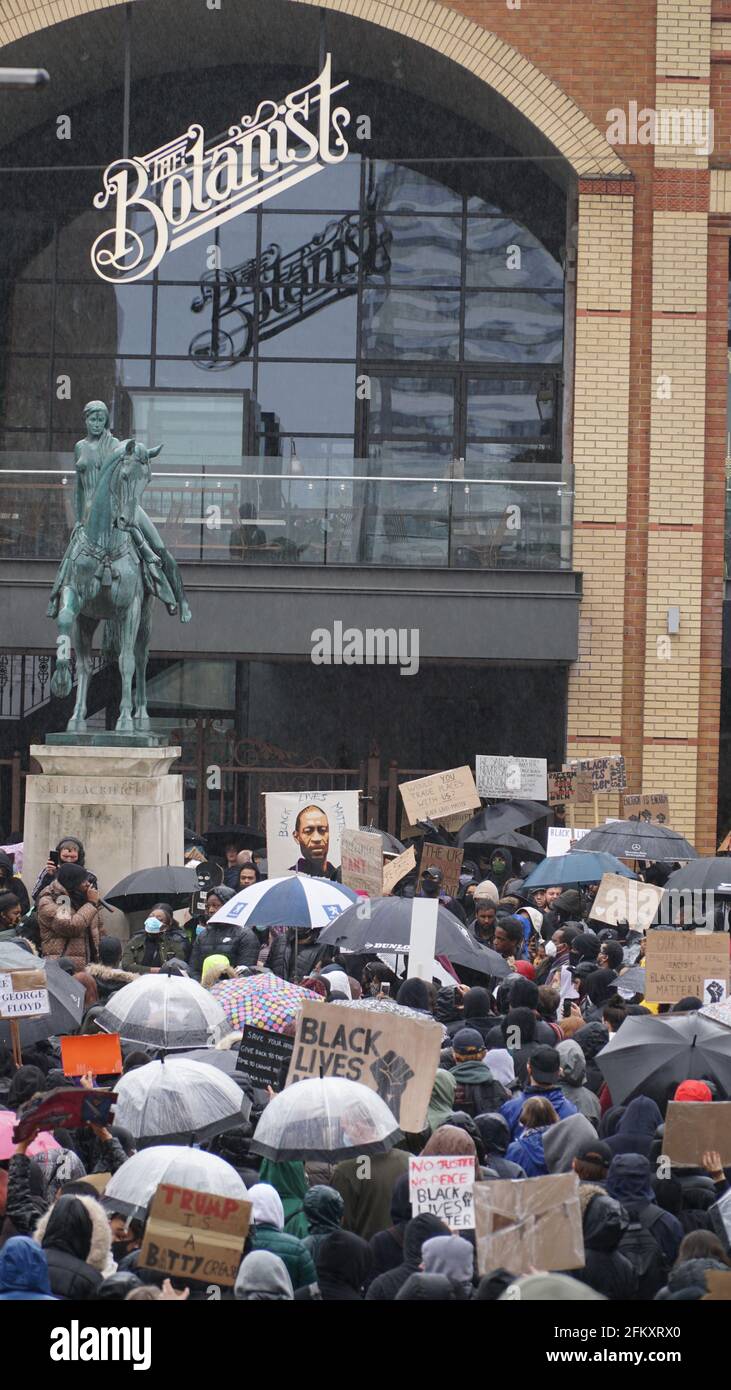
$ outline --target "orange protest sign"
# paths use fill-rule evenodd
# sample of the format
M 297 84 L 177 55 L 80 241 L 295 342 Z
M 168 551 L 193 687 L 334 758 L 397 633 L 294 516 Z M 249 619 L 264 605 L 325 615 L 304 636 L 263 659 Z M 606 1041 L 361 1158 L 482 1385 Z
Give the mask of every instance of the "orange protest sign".
M 66 1036 L 61 1038 L 62 1063 L 64 1075 L 70 1076 L 119 1074 L 122 1070 L 120 1034 L 95 1034 L 94 1035 Z

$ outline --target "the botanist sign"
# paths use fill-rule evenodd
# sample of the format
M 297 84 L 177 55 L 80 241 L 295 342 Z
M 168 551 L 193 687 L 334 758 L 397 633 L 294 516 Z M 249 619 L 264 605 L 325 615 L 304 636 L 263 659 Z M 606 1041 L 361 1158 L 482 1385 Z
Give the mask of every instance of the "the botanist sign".
M 346 157 L 350 150 L 342 130 L 351 122 L 348 108 L 332 105 L 333 97 L 349 83 L 331 85 L 331 55 L 316 80 L 278 100 L 263 100 L 253 116 L 244 116 L 228 129 L 227 137 L 206 147 L 203 127 L 193 123 L 186 132 L 144 156 L 116 160 L 105 170 L 102 190 L 94 197 L 94 207 L 114 210 L 114 225 L 100 234 L 91 248 L 91 262 L 98 276 L 111 283 L 130 283 L 145 277 L 159 265 L 167 251 L 173 251 Z M 152 221 L 153 235 L 144 239 L 131 223 L 140 212 Z

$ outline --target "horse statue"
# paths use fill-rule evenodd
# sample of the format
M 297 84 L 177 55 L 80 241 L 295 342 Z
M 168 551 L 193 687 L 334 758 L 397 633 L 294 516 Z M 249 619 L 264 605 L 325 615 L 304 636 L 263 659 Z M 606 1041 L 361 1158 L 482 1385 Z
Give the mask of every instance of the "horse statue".
M 120 443 L 107 434 L 112 447 L 94 473 L 83 515 L 79 516 L 57 576 L 49 611 L 58 621 L 57 662 L 50 687 L 54 696 L 68 696 L 72 686 L 70 662 L 72 643 L 77 655 L 77 693 L 75 706 L 66 730 L 70 732 L 87 732 L 87 700 L 94 634 L 100 620 L 105 624 L 101 651 L 110 659 L 117 655 L 122 685 L 120 713 L 114 730 L 120 734 L 150 731 L 146 697 L 146 678 L 153 599 L 159 596 L 173 614 L 179 607 L 182 621 L 189 621 L 190 613 L 178 568 L 138 502 L 151 477 L 150 461 L 160 453 L 162 445 L 148 449 L 132 438 Z

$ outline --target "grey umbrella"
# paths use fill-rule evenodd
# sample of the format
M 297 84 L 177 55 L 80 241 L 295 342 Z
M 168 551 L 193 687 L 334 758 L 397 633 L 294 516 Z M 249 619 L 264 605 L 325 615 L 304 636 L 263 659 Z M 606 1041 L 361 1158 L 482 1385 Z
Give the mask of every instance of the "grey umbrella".
M 708 858 L 694 858 L 669 875 L 665 887 L 666 891 L 711 891 L 725 897 L 731 897 L 731 856 L 716 856 Z
M 636 1095 L 650 1096 L 662 1108 L 674 1088 L 683 1081 L 709 1079 L 714 1081 L 723 1097 L 731 1097 L 731 1030 L 693 1011 L 689 1014 L 639 1015 L 627 1017 L 619 1030 L 597 1055 L 596 1059 L 608 1086 L 614 1105 L 622 1104 Z
M 595 851 L 611 853 L 619 858 L 667 862 L 697 859 L 697 851 L 680 833 L 659 824 L 645 824 L 634 821 L 615 821 L 595 828 L 582 838 L 576 852 L 582 853 Z
M 532 824 L 536 821 L 547 817 L 550 813 L 549 809 L 539 803 L 527 800 L 500 802 L 486 806 L 461 827 L 456 836 L 456 843 L 462 847 L 468 840 L 472 844 L 489 844 L 494 842 L 494 836 L 506 833 Z
M 64 971 L 53 961 L 39 960 L 23 951 L 24 968 L 45 969 L 46 985 L 49 995 L 50 1013 L 18 1020 L 21 1047 L 26 1047 L 54 1036 L 62 1036 L 77 1030 L 85 1011 L 85 991 L 82 984 Z M 11 1038 L 9 1021 L 1 1021 L 0 1026 L 0 1040 L 10 1045 Z
M 533 838 L 513 830 L 491 835 L 487 840 L 483 832 L 479 832 L 475 835 L 467 838 L 464 842 L 464 847 L 467 851 L 473 845 L 486 845 L 513 850 L 520 854 L 536 859 L 544 859 L 546 852 L 542 845 Z
M 388 896 L 368 899 L 366 915 L 363 904 L 355 904 L 347 909 L 319 934 L 319 944 L 337 945 L 346 951 L 364 953 L 391 952 L 407 956 L 409 949 L 413 899 Z M 435 955 L 444 955 L 452 962 L 494 978 L 502 978 L 511 972 L 508 965 L 498 953 L 479 943 L 451 912 L 440 906 L 438 910 Z

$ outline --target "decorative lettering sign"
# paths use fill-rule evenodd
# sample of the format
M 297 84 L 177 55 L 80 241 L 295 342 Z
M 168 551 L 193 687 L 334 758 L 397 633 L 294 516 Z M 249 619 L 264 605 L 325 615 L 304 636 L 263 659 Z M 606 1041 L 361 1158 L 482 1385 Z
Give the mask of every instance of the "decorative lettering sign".
M 347 107 L 332 106 L 332 98 L 349 84 L 344 81 L 333 87 L 331 79 L 331 55 L 327 55 L 322 71 L 314 81 L 278 100 L 262 100 L 253 116 L 242 116 L 239 122 L 229 127 L 227 138 L 206 147 L 204 127 L 194 123 L 184 133 L 144 156 L 115 160 L 103 173 L 103 189 L 94 197 L 95 208 L 114 210 L 114 226 L 99 234 L 91 249 L 91 264 L 99 277 L 112 284 L 135 282 L 153 271 L 167 253 L 211 232 L 218 226 L 347 157 L 350 149 L 342 131 L 351 122 Z M 131 223 L 140 212 L 150 219 L 153 235 L 148 245 Z

